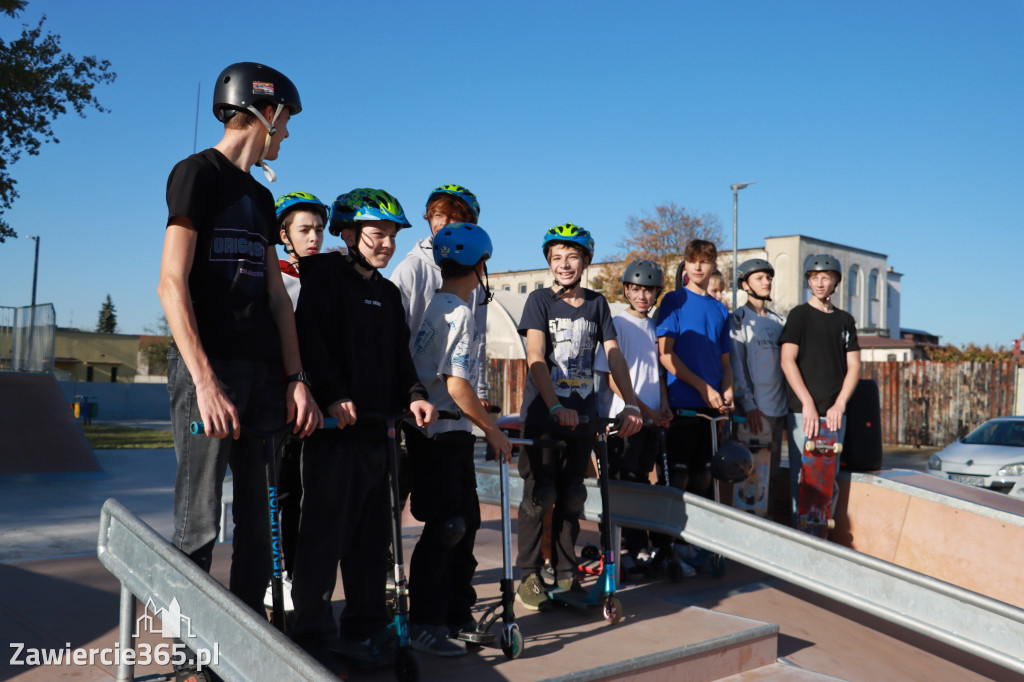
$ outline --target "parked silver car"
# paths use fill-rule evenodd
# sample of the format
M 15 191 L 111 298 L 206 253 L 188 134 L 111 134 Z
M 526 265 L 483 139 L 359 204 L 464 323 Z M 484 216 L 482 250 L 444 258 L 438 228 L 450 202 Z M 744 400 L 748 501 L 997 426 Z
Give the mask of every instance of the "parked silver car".
M 969 485 L 989 489 L 1016 497 L 1024 498 L 1024 417 L 999 417 L 986 422 L 969 434 L 931 456 L 928 462 L 927 473 Z

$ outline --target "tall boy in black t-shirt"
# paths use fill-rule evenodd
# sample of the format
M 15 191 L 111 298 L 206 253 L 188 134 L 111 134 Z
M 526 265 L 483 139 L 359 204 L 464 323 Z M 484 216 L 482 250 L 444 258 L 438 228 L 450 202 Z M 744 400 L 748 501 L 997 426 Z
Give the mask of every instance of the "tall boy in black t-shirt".
M 264 615 L 263 594 L 272 571 L 262 445 L 250 438 L 240 438 L 240 424 L 267 431 L 294 420 L 296 435 L 308 435 L 323 419 L 306 386 L 299 355 L 291 303 L 279 275 L 275 245 L 278 241 L 273 196 L 248 173 L 258 163 L 272 177 L 263 160 L 276 158 L 291 115 L 302 110 L 295 84 L 274 69 L 245 61 L 228 67 L 219 76 L 214 94 L 214 113 L 226 126 L 220 143 L 176 164 L 167 182 L 168 215 L 158 291 L 174 340 L 168 351 L 168 387 L 177 461 L 174 501 L 174 544 L 208 572 L 219 529 L 222 484 L 229 462 L 234 476 L 234 546 L 229 587 L 246 604 Z M 189 434 L 191 420 L 203 420 L 207 437 Z
M 812 258 L 804 275 L 812 295 L 809 301 L 791 310 L 780 338 L 782 368 L 790 388 L 789 413 L 787 418 L 791 501 L 793 516 L 795 521 L 801 458 L 805 441 L 816 436 L 819 429 L 819 419 L 824 416 L 830 429 L 838 432 L 837 442 L 843 442 L 846 424 L 845 411 L 847 403 L 859 380 L 860 366 L 859 347 L 854 317 L 831 304 L 830 298 L 841 280 L 841 263 L 831 255 L 819 255 Z M 839 488 L 836 483 L 833 508 Z M 838 474 L 839 461 L 837 457 L 835 470 Z

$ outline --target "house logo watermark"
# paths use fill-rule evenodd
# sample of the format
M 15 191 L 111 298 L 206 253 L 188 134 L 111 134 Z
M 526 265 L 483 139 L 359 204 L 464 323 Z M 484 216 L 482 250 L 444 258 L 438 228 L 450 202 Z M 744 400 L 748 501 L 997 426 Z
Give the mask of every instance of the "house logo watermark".
M 219 663 L 220 652 L 218 643 L 214 643 L 212 649 L 196 646 L 186 641 L 195 638 L 190 617 L 182 613 L 178 600 L 174 597 L 166 608 L 157 608 L 154 600 L 150 597 L 141 616 L 136 619 L 133 634 L 135 640 L 148 633 L 170 641 L 153 644 L 149 642 L 138 642 L 134 649 L 121 650 L 119 641 L 113 647 L 101 648 L 72 648 L 69 641 L 64 648 L 33 648 L 17 642 L 9 643 L 12 653 L 9 664 L 13 666 L 72 666 L 98 665 L 117 666 L 122 664 L 147 666 L 153 664 L 164 667 L 185 665 L 191 658 L 199 670 Z

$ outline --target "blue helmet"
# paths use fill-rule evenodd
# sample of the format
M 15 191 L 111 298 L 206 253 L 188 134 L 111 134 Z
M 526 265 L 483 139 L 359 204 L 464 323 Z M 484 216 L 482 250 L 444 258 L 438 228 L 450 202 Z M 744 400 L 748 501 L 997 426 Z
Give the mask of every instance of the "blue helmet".
M 396 223 L 399 229 L 411 227 L 398 200 L 383 189 L 358 188 L 337 197 L 331 209 L 329 230 L 333 235 L 338 236 L 345 224 L 351 224 L 369 220 L 388 220 Z
M 460 265 L 471 267 L 483 260 L 489 259 L 494 251 L 490 237 L 484 229 L 472 223 L 459 222 L 450 224 L 440 229 L 433 237 L 433 255 L 435 263 L 440 266 L 444 261 L 453 261 Z
M 475 220 L 479 220 L 480 210 L 480 206 L 478 201 L 474 194 L 468 189 L 462 186 L 455 184 L 445 184 L 434 189 L 429 195 L 425 206 L 429 208 L 430 203 L 438 194 L 449 194 L 463 200 L 473 214 Z
M 546 258 L 551 244 L 560 243 L 580 246 L 593 258 L 595 247 L 594 239 L 587 230 L 571 223 L 566 223 L 551 228 L 545 233 L 543 244 L 543 251 Z
M 328 207 L 321 202 L 315 195 L 305 192 L 291 192 L 278 197 L 275 203 L 276 216 L 279 223 L 289 213 L 294 209 L 299 209 L 317 213 L 323 220 L 326 223 L 328 216 Z

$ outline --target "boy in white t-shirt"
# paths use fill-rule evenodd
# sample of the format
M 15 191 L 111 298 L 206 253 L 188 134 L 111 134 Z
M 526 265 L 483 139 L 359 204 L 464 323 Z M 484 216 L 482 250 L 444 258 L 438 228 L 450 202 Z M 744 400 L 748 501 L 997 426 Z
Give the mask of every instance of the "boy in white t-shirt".
M 456 637 L 460 628 L 476 629 L 471 612 L 477 596 L 471 584 L 477 563 L 473 555 L 475 536 L 480 524 L 479 503 L 476 492 L 473 423 L 481 429 L 493 450 L 507 462 L 511 457 L 511 445 L 507 436 L 490 419 L 474 388 L 481 336 L 469 304 L 478 288 L 488 298 L 482 279 L 493 246 L 487 233 L 475 224 L 460 222 L 441 227 L 433 237 L 434 262 L 440 267 L 442 283 L 423 313 L 422 321 L 412 345 L 412 355 L 418 378 L 428 392 L 428 400 L 440 410 L 460 410 L 465 417 L 457 421 L 441 420 L 426 428 L 409 428 L 406 433 L 412 471 L 411 512 L 425 524 L 410 561 L 410 634 L 412 647 L 441 657 L 466 655 L 465 644 Z
M 613 318 L 620 348 L 629 368 L 630 379 L 642 418 L 652 420 L 657 427 L 668 428 L 673 417 L 669 407 L 664 371 L 660 366 L 655 322 L 649 316 L 663 290 L 664 272 L 658 264 L 649 260 L 637 260 L 628 265 L 622 277 L 624 295 L 630 307 Z M 659 450 L 657 430 L 646 428 L 626 438 L 611 435 L 608 440 L 609 475 L 610 479 L 646 483 Z M 611 417 L 620 413 L 626 406 L 610 373 L 606 356 L 600 348 L 595 363 L 595 370 L 602 373 L 601 400 L 602 416 Z M 638 557 L 642 560 L 649 547 L 646 531 L 623 528 L 623 547 L 629 554 L 622 561 L 624 575 L 630 575 Z

